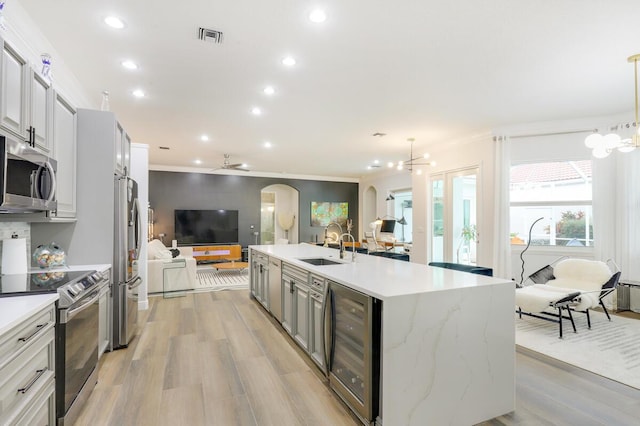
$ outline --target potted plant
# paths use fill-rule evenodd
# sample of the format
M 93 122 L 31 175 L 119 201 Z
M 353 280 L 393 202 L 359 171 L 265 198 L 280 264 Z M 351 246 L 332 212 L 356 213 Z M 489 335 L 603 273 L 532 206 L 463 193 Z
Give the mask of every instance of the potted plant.
M 476 225 L 469 225 L 462 228 L 461 234 L 461 238 L 457 249 L 456 254 L 457 259 L 456 260 L 458 264 L 460 260 L 460 251 L 463 246 L 467 248 L 467 252 L 469 255 L 469 260 L 471 259 L 470 252 L 470 241 L 476 241 L 477 235 Z

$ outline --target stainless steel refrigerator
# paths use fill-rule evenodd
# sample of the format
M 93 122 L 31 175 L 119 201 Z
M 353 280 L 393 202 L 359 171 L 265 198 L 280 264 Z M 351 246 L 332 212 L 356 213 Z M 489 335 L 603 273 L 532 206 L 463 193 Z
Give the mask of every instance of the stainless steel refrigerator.
M 142 283 L 142 279 L 138 274 L 137 264 L 141 246 L 141 222 L 138 198 L 138 185 L 134 180 L 126 176 L 115 176 L 114 202 L 114 241 L 113 264 L 113 348 L 126 347 L 135 334 L 138 308 L 137 296 L 133 293 L 134 289 Z

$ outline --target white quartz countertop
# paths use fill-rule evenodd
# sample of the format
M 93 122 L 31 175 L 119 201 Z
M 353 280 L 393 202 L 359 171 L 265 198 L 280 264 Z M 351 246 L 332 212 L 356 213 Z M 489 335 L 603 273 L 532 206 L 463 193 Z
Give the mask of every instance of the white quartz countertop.
M 339 259 L 339 250 L 303 243 L 287 245 L 255 245 L 250 248 L 304 269 L 318 274 L 356 290 L 383 300 L 395 297 L 465 288 L 498 285 L 514 285 L 510 280 L 491 277 L 397 260 L 365 254 L 357 253 L 355 262 L 351 262 L 351 251 L 345 255 L 345 259 Z M 317 266 L 298 260 L 302 258 L 319 258 L 326 258 L 344 263 L 337 265 L 329 265 Z
M 0 335 L 1 335 L 16 325 L 27 319 L 30 316 L 58 300 L 58 293 L 49 293 L 43 294 L 12 297 L 6 297 L 0 298 Z

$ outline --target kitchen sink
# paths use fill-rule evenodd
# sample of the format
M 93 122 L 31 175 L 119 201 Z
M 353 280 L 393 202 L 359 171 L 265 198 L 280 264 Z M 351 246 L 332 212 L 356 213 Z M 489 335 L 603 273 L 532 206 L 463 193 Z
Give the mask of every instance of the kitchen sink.
M 298 259 L 300 260 L 307 263 L 318 266 L 330 265 L 343 264 L 343 262 L 340 262 L 331 260 L 324 258 L 302 258 Z

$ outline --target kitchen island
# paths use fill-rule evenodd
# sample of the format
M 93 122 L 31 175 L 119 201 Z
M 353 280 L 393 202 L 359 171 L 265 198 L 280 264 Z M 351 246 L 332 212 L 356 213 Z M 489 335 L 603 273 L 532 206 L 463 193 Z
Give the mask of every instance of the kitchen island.
M 515 363 L 514 286 L 512 281 L 361 254 L 352 263 L 350 251 L 340 260 L 337 250 L 305 244 L 251 246 L 250 249 L 300 269 L 381 301 L 380 382 L 380 400 L 377 424 L 396 425 L 454 424 L 467 425 L 478 423 L 512 411 L 515 407 Z M 322 258 L 340 263 L 330 265 L 312 265 L 301 259 Z

